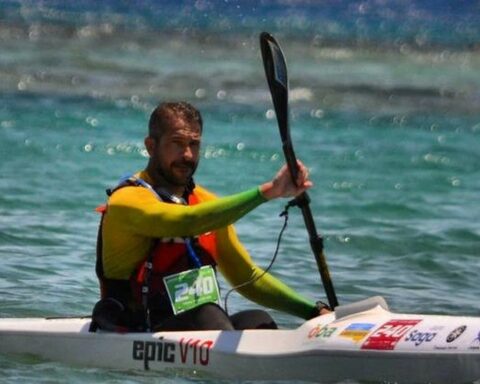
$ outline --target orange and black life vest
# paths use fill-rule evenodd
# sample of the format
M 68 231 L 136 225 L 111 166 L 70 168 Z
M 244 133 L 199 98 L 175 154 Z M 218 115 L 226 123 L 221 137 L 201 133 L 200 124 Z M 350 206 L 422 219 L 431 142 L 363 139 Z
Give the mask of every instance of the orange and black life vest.
M 102 216 L 97 239 L 97 249 L 96 272 L 100 283 L 101 299 L 110 297 L 119 301 L 128 308 L 132 306 L 137 308 L 141 307 L 147 312 L 153 306 L 165 313 L 170 311 L 165 288 L 163 281 L 163 277 L 197 267 L 205 265 L 216 265 L 217 254 L 216 233 L 209 232 L 193 238 L 156 239 L 150 253 L 132 274 L 129 280 L 110 279 L 104 276 L 102 258 L 102 227 L 103 217 L 107 210 L 105 206 L 97 210 L 101 212 Z M 118 186 L 112 190 L 106 192 L 110 196 L 117 190 L 126 186 L 141 186 L 149 189 L 162 201 L 172 203 L 180 203 L 177 198 L 163 192 L 157 192 L 147 183 L 143 180 L 135 177 L 129 177 L 120 182 Z M 187 205 L 193 205 L 203 202 L 191 187 L 186 194 Z
M 158 295 L 165 295 L 166 292 L 163 280 L 166 276 L 207 265 L 216 266 L 217 252 L 216 237 L 214 232 L 208 232 L 197 237 L 191 238 L 160 238 L 156 240 L 153 248 L 145 262 L 141 263 L 132 277 L 132 285 L 136 300 L 145 299 L 144 292 L 148 290 L 150 299 L 158 299 Z M 194 205 L 201 202 L 198 196 L 193 192 L 188 195 L 188 205 Z M 165 196 L 161 199 L 165 201 Z

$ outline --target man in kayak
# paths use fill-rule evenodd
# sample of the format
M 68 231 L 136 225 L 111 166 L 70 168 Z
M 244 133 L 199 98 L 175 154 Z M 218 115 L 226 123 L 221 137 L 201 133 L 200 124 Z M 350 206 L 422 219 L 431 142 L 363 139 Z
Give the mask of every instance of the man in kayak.
M 311 302 L 254 264 L 250 256 L 238 239 L 232 224 L 259 205 L 276 198 L 294 197 L 311 187 L 306 167 L 299 161 L 299 175 L 294 185 L 287 167 L 283 166 L 272 180 L 252 189 L 222 198 L 217 197 L 193 181 L 193 176 L 198 164 L 203 123 L 200 113 L 187 102 L 161 103 L 151 114 L 145 145 L 150 157 L 146 169 L 121 181 L 116 188 L 110 191 L 107 204 L 103 210 L 97 246 L 97 274 L 100 281 L 101 299 L 94 308 L 92 325 L 103 329 L 126 331 L 153 330 L 186 330 L 268 328 L 276 328 L 275 321 L 263 310 L 243 311 L 230 317 L 221 307 L 216 278 L 216 268 L 245 297 L 261 305 L 289 313 L 307 319 L 327 312 L 325 306 Z

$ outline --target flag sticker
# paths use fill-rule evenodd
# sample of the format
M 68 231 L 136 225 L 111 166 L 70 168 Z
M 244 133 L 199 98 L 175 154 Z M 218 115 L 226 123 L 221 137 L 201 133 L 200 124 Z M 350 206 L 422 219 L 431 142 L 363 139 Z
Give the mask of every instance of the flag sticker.
M 375 325 L 376 324 L 370 323 L 352 323 L 345 329 L 339 334 L 339 336 L 351 339 L 356 342 L 360 341 L 367 336 L 370 331 Z

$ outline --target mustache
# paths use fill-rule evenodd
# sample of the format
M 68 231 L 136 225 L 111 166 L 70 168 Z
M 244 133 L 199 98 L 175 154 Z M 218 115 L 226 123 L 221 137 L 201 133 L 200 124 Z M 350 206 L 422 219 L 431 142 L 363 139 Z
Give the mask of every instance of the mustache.
M 196 169 L 197 163 L 192 161 L 183 160 L 181 161 L 176 161 L 172 163 L 172 166 L 176 166 L 189 168 L 193 170 L 195 170 Z
M 194 168 L 196 164 L 194 163 L 196 162 L 188 161 L 176 161 L 172 163 L 173 166 L 177 166 L 190 168 Z

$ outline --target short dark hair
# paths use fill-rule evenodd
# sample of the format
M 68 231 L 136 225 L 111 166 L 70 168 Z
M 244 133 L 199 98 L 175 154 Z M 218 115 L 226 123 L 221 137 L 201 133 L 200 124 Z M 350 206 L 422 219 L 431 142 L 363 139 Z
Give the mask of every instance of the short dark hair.
M 203 126 L 203 121 L 200 112 L 188 102 L 165 102 L 158 105 L 152 113 L 149 120 L 149 136 L 154 137 L 160 137 L 168 126 L 172 118 L 175 117 L 180 118 L 186 122 L 191 123 L 198 123 L 200 127 L 200 132 L 202 132 Z

